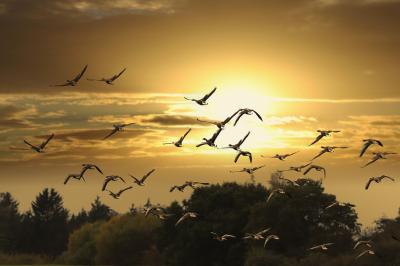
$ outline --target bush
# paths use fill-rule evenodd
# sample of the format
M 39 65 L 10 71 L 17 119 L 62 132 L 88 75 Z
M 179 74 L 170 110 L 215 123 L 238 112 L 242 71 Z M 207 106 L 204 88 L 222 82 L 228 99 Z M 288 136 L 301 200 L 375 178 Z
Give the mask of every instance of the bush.
M 19 265 L 23 264 L 27 265 L 32 264 L 46 264 L 51 263 L 49 258 L 43 256 L 31 254 L 24 254 L 12 255 L 0 253 L 0 265 Z

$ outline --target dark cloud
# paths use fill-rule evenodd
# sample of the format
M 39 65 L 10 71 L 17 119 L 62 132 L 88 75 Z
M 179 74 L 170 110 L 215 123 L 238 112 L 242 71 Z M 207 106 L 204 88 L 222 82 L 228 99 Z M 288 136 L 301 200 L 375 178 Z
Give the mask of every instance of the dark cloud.
M 0 106 L 0 128 L 6 129 L 23 128 L 31 128 L 35 126 L 34 124 L 29 121 L 25 119 L 24 112 L 29 111 L 29 109 L 23 108 L 18 107 L 10 105 L 6 105 L 4 106 Z M 29 113 L 25 114 L 29 116 Z
M 199 122 L 196 117 L 179 115 L 155 115 L 150 118 L 148 118 L 142 119 L 142 122 L 149 123 L 154 123 L 165 126 L 173 126 L 194 125 L 204 125 L 204 123 Z
M 60 133 L 56 134 L 55 139 L 68 142 L 76 140 L 91 141 L 101 141 L 107 135 L 111 132 L 111 129 L 107 130 L 108 129 L 94 129 L 92 130 L 88 129 L 86 130 L 75 131 L 64 133 Z M 139 136 L 149 133 L 149 130 L 135 129 L 127 129 L 122 132 L 118 132 L 109 139 L 124 139 L 135 138 Z M 42 135 L 38 137 L 43 137 Z

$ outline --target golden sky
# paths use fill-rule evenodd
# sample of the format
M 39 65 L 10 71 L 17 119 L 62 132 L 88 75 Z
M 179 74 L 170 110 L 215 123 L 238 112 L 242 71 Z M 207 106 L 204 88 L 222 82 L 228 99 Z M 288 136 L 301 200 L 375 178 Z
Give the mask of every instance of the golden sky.
M 317 153 L 320 145 L 307 147 L 314 137 L 317 129 L 338 129 L 342 132 L 324 140 L 320 144 L 345 145 L 352 148 L 325 155 L 315 163 L 327 167 L 328 176 L 324 183 L 327 191 L 336 194 L 339 200 L 356 203 L 361 223 L 367 226 L 382 215 L 391 217 L 397 214 L 400 205 L 399 184 L 389 182 L 380 184 L 365 192 L 364 185 L 370 176 L 385 174 L 396 177 L 399 172 L 399 157 L 395 156 L 364 169 L 359 168 L 371 155 L 359 160 L 358 154 L 363 138 L 378 138 L 384 142 L 386 151 L 399 151 L 397 145 L 400 135 L 400 85 L 399 49 L 400 1 L 392 0 L 240 0 L 117 0 L 113 1 L 23 0 L 0 1 L 0 115 L 0 140 L 1 190 L 10 191 L 20 202 L 21 209 L 26 210 L 36 194 L 47 186 L 55 187 L 64 197 L 66 206 L 73 211 L 88 207 L 96 195 L 117 210 L 125 211 L 131 203 L 142 204 L 148 199 L 165 204 L 175 199 L 180 200 L 190 194 L 168 193 L 169 186 L 189 179 L 216 182 L 228 181 L 249 182 L 247 175 L 228 173 L 249 165 L 245 159 L 234 165 L 234 152 L 193 147 L 203 138 L 211 136 L 216 128 L 196 122 L 196 118 L 221 120 L 242 107 L 255 108 L 264 118 L 263 124 L 253 116 L 246 117 L 235 127 L 229 125 L 216 142 L 220 146 L 235 142 L 252 131 L 243 148 L 253 151 L 255 157 L 254 166 L 266 164 L 257 174 L 257 181 L 266 184 L 273 171 L 305 163 Z M 158 169 L 145 186 L 136 188 L 117 201 L 100 192 L 102 176 L 90 172 L 85 183 L 72 182 L 65 187 L 62 183 L 67 174 L 79 171 L 81 163 L 96 162 L 106 174 L 141 175 L 153 168 Z M 9 147 L 23 147 L 23 138 L 38 143 L 51 132 L 56 134 L 45 155 L 19 151 L 10 151 Z M 48 87 L 76 75 L 86 63 L 89 69 L 77 87 Z M 111 128 L 112 123 L 137 122 L 135 126 L 106 141 L 101 140 Z M 207 106 L 199 106 L 184 100 L 183 96 L 200 97 L 215 87 L 219 87 Z M 87 77 L 99 78 L 112 76 L 126 66 L 127 70 L 113 86 L 86 81 Z M 163 146 L 162 142 L 175 140 L 189 128 L 193 128 L 182 149 Z M 301 152 L 284 162 L 260 158 L 261 154 L 289 153 L 293 151 Z M 300 176 L 290 173 L 288 177 L 295 179 Z M 116 190 L 121 184 L 112 184 Z

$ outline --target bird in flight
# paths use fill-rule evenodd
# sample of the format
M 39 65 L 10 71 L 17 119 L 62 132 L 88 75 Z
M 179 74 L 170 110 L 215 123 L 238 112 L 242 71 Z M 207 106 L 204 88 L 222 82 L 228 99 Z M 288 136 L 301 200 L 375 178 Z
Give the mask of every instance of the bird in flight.
M 276 235 L 268 235 L 265 239 L 264 245 L 264 249 L 266 247 L 267 243 L 271 240 L 279 240 L 280 238 Z
M 185 97 L 183 97 L 187 100 L 196 102 L 198 105 L 208 105 L 207 101 L 214 93 L 217 89 L 216 86 L 210 93 L 206 94 L 203 98 L 199 99 L 194 99 Z
M 234 123 L 234 125 L 235 127 L 241 117 L 244 115 L 250 115 L 255 114 L 259 119 L 259 120 L 263 121 L 263 120 L 260 114 L 254 110 L 252 109 L 246 108 L 242 108 L 244 109 L 239 109 L 239 114 Z
M 177 226 L 184 221 L 188 219 L 194 219 L 198 217 L 198 213 L 194 212 L 188 212 L 184 213 L 180 219 L 176 222 L 175 226 Z
M 319 245 L 309 248 L 309 250 L 318 250 L 325 251 L 329 249 L 327 248 L 335 243 L 326 243 Z
M 96 165 L 94 164 L 82 164 L 82 168 L 83 167 L 81 172 L 81 176 L 84 176 L 84 173 L 88 170 L 97 170 L 99 173 L 103 174 L 102 170 Z
M 262 155 L 261 156 L 261 157 L 266 158 L 275 158 L 280 160 L 283 161 L 288 157 L 293 155 L 299 152 L 298 151 L 288 154 L 277 154 L 271 157 L 266 156 Z
M 220 241 L 218 242 L 223 242 L 228 240 L 236 238 L 236 236 L 230 234 L 218 235 L 218 234 L 214 232 L 209 232 L 212 234 L 212 238 L 215 240 Z
M 372 164 L 381 159 L 387 159 L 387 157 L 385 156 L 390 155 L 396 154 L 398 153 L 390 152 L 377 152 L 372 154 L 374 155 L 372 159 L 372 160 L 368 162 L 368 163 L 361 167 L 363 168 L 367 167 L 367 166 Z
M 293 166 L 289 167 L 289 169 L 285 170 L 281 170 L 278 172 L 292 171 L 299 172 L 303 171 L 301 170 L 303 169 L 310 165 L 312 163 L 307 163 L 309 164 L 298 166 Z
M 171 186 L 170 192 L 172 192 L 176 189 L 180 191 L 181 192 L 183 192 L 186 187 L 190 187 L 190 188 L 194 189 L 199 186 L 207 186 L 211 184 L 204 182 L 186 181 L 184 184 L 180 185 L 176 185 L 172 187 Z
M 119 199 L 123 192 L 124 192 L 133 188 L 133 186 L 129 186 L 129 187 L 124 188 L 120 190 L 116 193 L 115 193 L 111 191 L 106 189 L 107 192 L 109 192 L 109 195 L 113 197 L 115 199 Z
M 376 144 L 382 147 L 383 147 L 383 143 L 380 141 L 376 139 L 364 139 L 363 141 L 364 143 L 361 151 L 359 157 L 362 157 L 367 150 L 370 146 Z
M 208 121 L 202 120 L 197 118 L 197 121 L 207 123 L 212 124 L 216 126 L 221 129 L 225 128 L 225 125 L 229 123 L 234 116 L 236 116 L 236 115 L 239 111 L 239 110 L 237 111 L 232 115 L 226 118 L 225 120 L 221 121 Z
M 113 127 L 114 127 L 112 131 L 106 136 L 102 139 L 104 140 L 110 137 L 116 133 L 120 131 L 123 131 L 125 127 L 135 124 L 136 123 L 128 123 L 126 124 L 114 124 Z
M 200 147 L 204 145 L 207 145 L 211 147 L 217 147 L 215 143 L 216 140 L 220 133 L 221 133 L 222 129 L 220 127 L 212 136 L 210 139 L 204 138 L 203 137 L 203 142 L 197 145 L 196 146 L 196 147 Z
M 70 174 L 65 178 L 64 183 L 65 186 L 69 181 L 71 178 L 79 180 L 83 179 L 84 180 L 83 176 L 81 175 L 83 174 Z
M 334 202 L 330 204 L 326 207 L 325 206 L 325 210 L 329 209 L 335 206 L 339 206 L 343 207 L 348 206 L 353 206 L 354 208 L 354 205 L 346 203 L 342 203 L 337 201 L 334 201 Z
M 154 169 L 153 169 L 146 174 L 140 179 L 137 178 L 132 175 L 129 176 L 133 178 L 135 183 L 140 186 L 144 186 L 144 183 L 147 178 L 156 170 Z
M 341 131 L 337 130 L 318 130 L 316 131 L 320 133 L 319 134 L 314 141 L 310 144 L 308 145 L 311 146 L 321 140 L 321 139 L 325 137 L 330 136 L 331 133 L 338 133 Z
M 373 177 L 369 178 L 369 179 L 365 187 L 365 188 L 367 191 L 369 187 L 372 182 L 380 183 L 384 178 L 385 180 L 385 178 L 390 180 L 394 182 L 395 180 L 395 179 L 386 175 L 380 175 L 382 176 Z
M 255 233 L 246 233 L 244 237 L 242 238 L 246 240 L 249 239 L 256 240 L 260 240 L 265 239 L 264 233 L 265 234 L 272 229 L 268 228 L 266 229 L 265 229 L 259 232 Z
M 369 249 L 367 250 L 366 250 L 360 253 L 356 258 L 356 260 L 365 255 L 375 255 L 375 252 L 373 250 Z
M 36 145 L 38 146 L 33 145 L 27 141 L 25 140 L 23 140 L 25 144 L 29 145 L 31 149 L 39 153 L 43 153 L 46 146 L 54 136 L 54 134 L 51 134 L 46 140 L 39 145 Z
M 236 171 L 230 171 L 230 173 L 234 173 L 245 172 L 251 175 L 253 175 L 255 171 L 256 171 L 266 166 L 264 165 L 260 166 L 251 168 L 242 168 L 242 170 Z
M 165 208 L 164 208 L 160 206 L 149 206 L 149 207 L 145 209 L 145 216 L 146 218 L 149 214 L 153 213 L 162 212 L 166 212 Z
M 326 153 L 330 153 L 334 152 L 335 149 L 345 149 L 349 147 L 343 146 L 321 146 L 321 148 L 322 150 L 313 158 L 310 160 L 312 161 L 318 158 L 324 154 Z
M 71 80 L 67 80 L 65 83 L 56 85 L 49 85 L 53 87 L 56 86 L 76 86 L 83 75 L 86 71 L 88 66 L 87 64 L 83 69 L 75 78 Z
M 234 160 L 235 163 L 239 160 L 240 156 L 248 157 L 251 164 L 252 162 L 252 153 L 248 151 L 238 150 L 238 152 Z
M 277 189 L 272 190 L 268 197 L 266 202 L 268 203 L 273 196 L 277 194 L 285 195 L 289 197 L 289 198 L 293 197 L 282 189 L 280 188 L 279 188 Z
M 353 248 L 354 250 L 361 246 L 365 245 L 366 246 L 369 248 L 370 248 L 373 246 L 371 245 L 372 241 L 370 240 L 359 240 L 361 241 L 357 241 Z
M 229 144 L 228 147 L 223 147 L 220 149 L 232 149 L 238 151 L 240 151 L 240 148 L 241 146 L 247 138 L 249 136 L 250 132 L 250 130 L 244 137 L 235 144 Z
M 296 182 L 289 179 L 285 178 L 281 176 L 278 176 L 278 179 L 282 180 L 289 184 L 293 186 L 299 187 L 300 185 Z
M 97 81 L 104 82 L 109 85 L 113 85 L 113 82 L 117 79 L 125 72 L 126 68 L 125 68 L 117 74 L 114 75 L 110 78 L 93 79 L 89 78 L 86 80 L 93 81 Z
M 189 133 L 191 130 L 191 128 L 189 128 L 186 133 L 182 136 L 181 136 L 179 140 L 175 142 L 163 143 L 163 145 L 167 145 L 172 144 L 176 146 L 177 147 L 182 147 L 183 145 L 183 141 Z
M 125 183 L 126 183 L 124 179 L 121 177 L 116 175 L 112 175 L 110 176 L 106 176 L 106 177 L 103 184 L 102 189 L 103 192 L 106 188 L 109 182 L 113 181 L 117 181 L 120 180 L 124 182 Z
M 326 176 L 326 169 L 324 167 L 316 165 L 311 165 L 304 171 L 303 175 L 307 175 L 310 171 L 314 169 L 315 170 L 319 172 L 321 172 L 322 171 L 324 175 L 324 179 Z

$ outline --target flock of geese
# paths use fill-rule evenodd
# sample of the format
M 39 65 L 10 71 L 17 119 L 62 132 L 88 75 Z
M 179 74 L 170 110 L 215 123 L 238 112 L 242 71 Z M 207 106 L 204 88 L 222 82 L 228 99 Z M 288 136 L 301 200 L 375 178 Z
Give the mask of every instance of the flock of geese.
M 242 157 L 248 157 L 250 164 L 253 160 L 252 152 L 240 149 L 242 145 L 250 135 L 250 131 L 241 139 L 236 143 L 230 144 L 226 147 L 217 147 L 216 141 L 220 134 L 226 127 L 227 124 L 236 117 L 234 124 L 235 127 L 244 115 L 255 115 L 260 121 L 264 121 L 260 114 L 255 110 L 247 108 L 241 108 L 231 115 L 222 121 L 209 121 L 197 119 L 200 122 L 216 125 L 217 129 L 209 138 L 204 137 L 201 142 L 195 146 L 198 148 L 206 145 L 218 149 L 231 149 L 237 153 L 234 159 L 235 164 Z M 301 186 L 297 182 L 283 177 L 282 172 L 291 171 L 306 174 L 313 170 L 320 172 L 326 177 L 326 168 L 312 163 L 318 158 L 327 153 L 332 153 L 338 149 L 345 149 L 350 147 L 344 146 L 321 146 L 321 151 L 313 157 L 310 161 L 303 165 L 297 166 L 293 166 L 284 170 L 276 170 L 281 174 L 277 177 L 291 186 Z M 105 176 L 101 190 L 106 191 L 115 199 L 119 199 L 123 193 L 133 188 L 133 185 L 144 186 L 146 180 L 155 172 L 154 168 L 141 177 L 130 175 L 133 184 L 121 188 L 119 191 L 112 191 L 108 189 L 109 182 L 121 182 L 125 184 L 128 182 L 122 177 L 117 175 L 109 175 Z M 247 233 L 242 238 L 245 240 L 264 240 L 264 248 L 272 240 L 276 241 L 280 239 L 278 235 L 274 234 L 270 234 L 271 228 L 268 228 L 256 233 Z M 74 174 L 69 174 L 64 181 L 65 186 L 72 179 L 85 181 L 85 173 L 90 170 L 94 170 L 103 176 L 103 171 L 96 164 L 82 164 L 81 172 Z M 149 204 L 143 210 L 146 217 L 151 214 L 163 220 L 173 216 L 173 214 L 167 213 L 166 209 L 158 205 L 156 206 Z M 367 247 L 355 258 L 358 259 L 363 256 L 376 254 L 373 249 L 373 243 L 369 240 L 363 240 L 357 242 L 353 249 L 357 249 L 362 246 Z M 172 186 L 169 191 L 172 192 L 176 190 L 182 192 L 187 188 L 195 189 L 196 187 L 211 185 L 205 182 L 186 181 L 184 184 Z M 55 137 L 52 133 L 45 141 L 38 145 L 32 144 L 26 140 L 22 141 L 32 150 L 38 153 L 43 153 L 50 141 Z M 63 83 L 49 86 L 77 86 L 82 77 L 87 70 L 88 66 L 86 65 L 79 74 Z M 388 155 L 397 154 L 393 152 L 373 152 L 371 160 L 361 167 L 364 168 L 382 159 L 387 159 Z M 359 155 L 362 158 L 369 148 L 373 145 L 384 146 L 380 140 L 374 139 L 365 139 Z M 217 88 L 215 88 L 203 97 L 198 99 L 184 97 L 187 101 L 192 101 L 201 106 L 208 105 L 208 101 L 212 95 L 216 92 Z M 199 218 L 199 213 L 192 211 L 184 210 L 183 215 L 176 221 L 175 226 L 179 225 L 187 220 Z M 317 130 L 318 136 L 308 145 L 311 146 L 334 133 L 339 133 L 339 130 Z M 113 129 L 102 140 L 106 140 L 134 123 L 113 124 Z M 178 140 L 162 143 L 165 145 L 173 145 L 178 148 L 182 147 L 185 139 L 191 131 L 190 127 Z M 368 190 L 372 182 L 379 183 L 385 179 L 395 181 L 395 178 L 385 175 L 374 177 L 370 177 L 364 189 Z M 212 238 L 220 242 L 228 241 L 237 238 L 232 234 L 219 234 L 211 232 Z M 92 79 L 86 79 L 92 81 L 98 81 L 110 85 L 124 73 L 126 68 L 110 78 Z M 262 165 L 229 172 L 234 173 L 238 173 L 243 172 L 249 174 L 254 182 L 254 173 L 266 165 Z M 293 197 L 283 188 L 278 188 L 271 191 L 265 202 L 269 202 L 276 195 L 282 194 L 288 197 Z M 310 251 L 326 251 L 335 243 L 324 243 L 309 248 Z M 260 157 L 276 159 L 283 161 L 299 152 L 283 154 L 276 154 L 273 156 L 262 156 Z M 336 206 L 344 206 L 348 204 L 335 201 L 326 206 L 325 210 Z M 400 242 L 400 237 L 393 235 L 393 239 Z

